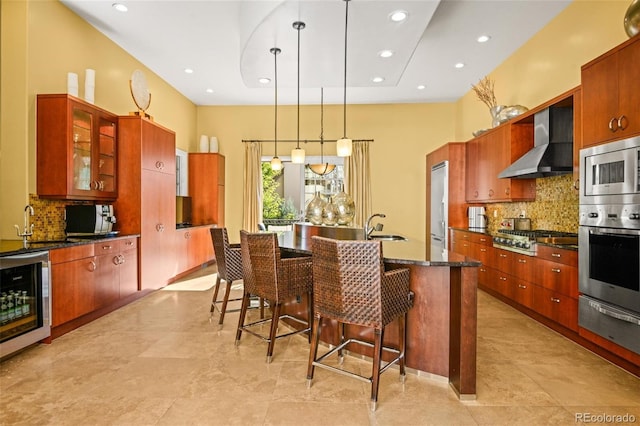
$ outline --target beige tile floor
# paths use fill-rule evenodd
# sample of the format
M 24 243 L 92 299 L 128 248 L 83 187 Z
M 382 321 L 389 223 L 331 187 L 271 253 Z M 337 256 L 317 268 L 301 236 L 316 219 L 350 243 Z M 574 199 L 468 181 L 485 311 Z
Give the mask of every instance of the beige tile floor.
M 397 370 L 383 374 L 377 412 L 368 411 L 369 384 L 318 369 L 312 388 L 306 389 L 307 339 L 300 335 L 276 342 L 273 363 L 265 364 L 266 345 L 255 337 L 244 334 L 240 346 L 234 346 L 237 313 L 229 314 L 222 328 L 209 322 L 210 290 L 212 269 L 204 269 L 175 286 L 152 294 L 55 340 L 51 345 L 38 345 L 0 364 L 0 424 L 5 425 L 425 425 L 576 425 L 576 416 L 620 415 L 640 425 L 640 379 L 621 370 L 484 293 L 479 293 L 477 401 L 460 402 L 443 380 L 409 375 L 404 385 L 398 381 Z M 347 359 L 354 368 L 369 368 L 363 360 Z M 612 424 L 611 418 L 601 418 L 603 424 Z

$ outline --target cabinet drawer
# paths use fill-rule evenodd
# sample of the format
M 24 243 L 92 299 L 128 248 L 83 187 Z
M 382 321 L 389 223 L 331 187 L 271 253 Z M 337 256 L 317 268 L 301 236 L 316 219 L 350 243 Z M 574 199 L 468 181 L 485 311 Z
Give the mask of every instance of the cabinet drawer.
M 529 308 L 533 308 L 534 292 L 534 285 L 527 281 L 513 276 L 509 283 L 508 290 L 508 297 L 518 303 Z
M 538 245 L 537 247 L 536 256 L 539 258 L 572 266 L 577 267 L 578 265 L 578 254 L 577 250 L 572 250 L 555 248 L 550 246 Z
M 534 292 L 534 309 L 542 315 L 572 330 L 577 331 L 578 313 L 578 300 L 547 289 L 535 285 Z
M 537 259 L 535 271 L 535 282 L 540 285 L 548 289 L 577 299 L 578 295 L 578 268 L 559 263 L 551 262 L 547 260 Z
M 524 279 L 529 279 L 534 275 L 534 271 L 536 263 L 535 257 L 516 253 L 513 254 L 510 266 L 510 270 L 511 274 L 515 276 Z
M 50 251 L 50 260 L 52 264 L 62 263 L 94 256 L 94 244 L 82 244 L 74 246 L 56 249 Z

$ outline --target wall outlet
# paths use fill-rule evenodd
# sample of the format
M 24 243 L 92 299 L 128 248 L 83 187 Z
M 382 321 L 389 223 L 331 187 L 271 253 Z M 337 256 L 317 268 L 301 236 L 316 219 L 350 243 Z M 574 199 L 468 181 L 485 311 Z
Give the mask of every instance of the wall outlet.
M 497 210 L 494 210 L 493 213 L 493 217 L 496 218 L 497 218 Z

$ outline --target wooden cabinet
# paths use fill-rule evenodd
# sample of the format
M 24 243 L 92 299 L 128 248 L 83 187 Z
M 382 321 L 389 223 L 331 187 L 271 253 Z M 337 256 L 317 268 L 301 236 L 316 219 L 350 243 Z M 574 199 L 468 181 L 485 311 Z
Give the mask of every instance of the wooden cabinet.
M 128 237 L 120 239 L 105 240 L 90 244 L 86 244 L 50 250 L 51 273 L 52 326 L 56 327 L 99 309 L 114 305 L 121 299 L 135 293 L 138 289 L 137 260 L 137 237 Z
M 535 179 L 499 179 L 498 174 L 527 152 L 533 145 L 533 127 L 527 123 L 516 125 L 506 123 L 479 136 L 468 142 L 466 161 L 467 184 L 465 190 L 466 201 L 470 203 L 504 202 L 515 201 L 526 201 L 535 199 Z
M 213 244 L 212 243 L 209 226 L 197 227 L 178 229 L 176 233 L 176 244 L 177 268 L 174 275 L 180 274 L 214 260 Z
M 215 224 L 220 227 L 224 227 L 225 189 L 225 157 L 219 154 L 213 153 L 189 153 L 189 194 L 192 199 L 192 221 L 194 225 L 208 225 Z
M 37 95 L 37 194 L 44 198 L 55 198 L 75 200 L 113 200 L 118 196 L 117 169 L 117 117 L 109 112 L 67 94 L 60 95 Z
M 577 323 L 578 319 L 578 300 L 562 293 L 550 290 L 541 286 L 534 286 L 534 293 L 533 310 L 574 331 L 578 331 Z
M 626 138 L 640 134 L 640 104 L 636 96 L 640 91 L 640 77 L 637 66 L 640 61 L 640 41 L 636 38 L 632 38 L 590 62 L 582 66 L 582 124 L 583 146 L 591 146 L 618 139 Z
M 120 189 L 118 200 L 113 204 L 118 216 L 117 229 L 126 234 L 140 234 L 139 248 L 140 252 L 139 272 L 141 289 L 157 289 L 167 284 L 174 274 L 176 260 L 174 251 L 176 214 L 175 209 L 176 182 L 175 177 L 175 133 L 145 118 L 137 116 L 121 116 L 118 122 L 118 136 L 121 146 L 118 157 L 118 173 L 123 184 Z

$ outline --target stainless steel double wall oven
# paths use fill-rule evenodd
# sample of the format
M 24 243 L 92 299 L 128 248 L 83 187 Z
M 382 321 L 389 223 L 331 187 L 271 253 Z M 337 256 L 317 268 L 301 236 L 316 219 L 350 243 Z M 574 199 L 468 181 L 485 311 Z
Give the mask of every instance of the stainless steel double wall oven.
M 580 150 L 580 175 L 579 262 L 579 325 L 640 355 L 640 136 Z

